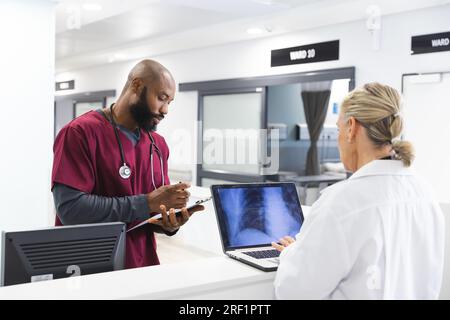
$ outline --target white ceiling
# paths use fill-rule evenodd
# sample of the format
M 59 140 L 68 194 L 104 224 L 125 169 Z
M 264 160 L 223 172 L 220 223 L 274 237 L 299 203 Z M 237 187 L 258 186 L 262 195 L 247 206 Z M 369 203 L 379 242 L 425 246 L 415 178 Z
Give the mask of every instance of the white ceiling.
M 61 72 L 123 60 L 128 60 L 220 44 L 268 36 L 366 18 L 368 5 L 378 4 L 383 15 L 450 3 L 450 0 L 59 0 L 56 10 L 56 71 Z M 267 28 L 272 32 L 252 36 L 246 33 L 247 29 L 255 26 Z M 98 11 L 86 11 L 83 5 L 95 3 L 103 8 Z

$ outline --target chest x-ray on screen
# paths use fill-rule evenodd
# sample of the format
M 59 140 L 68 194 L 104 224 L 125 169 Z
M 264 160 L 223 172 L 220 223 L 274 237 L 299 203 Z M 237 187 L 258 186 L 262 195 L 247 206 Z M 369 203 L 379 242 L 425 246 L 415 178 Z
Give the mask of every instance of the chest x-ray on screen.
M 219 191 L 220 198 L 226 221 L 229 245 L 233 247 L 267 244 L 284 236 L 289 235 L 293 237 L 299 232 L 302 222 L 301 210 L 299 205 L 298 198 L 295 188 L 275 186 L 273 187 L 266 186 L 262 187 L 238 188 L 223 189 Z

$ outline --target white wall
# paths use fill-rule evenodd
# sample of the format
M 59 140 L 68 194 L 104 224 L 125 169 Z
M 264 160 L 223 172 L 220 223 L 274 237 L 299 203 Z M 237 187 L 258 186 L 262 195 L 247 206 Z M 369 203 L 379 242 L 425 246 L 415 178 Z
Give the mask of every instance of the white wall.
M 411 36 L 450 30 L 450 5 L 438 7 L 395 15 L 382 17 L 381 46 L 379 51 L 372 50 L 372 40 L 365 26 L 365 21 L 359 21 L 303 31 L 275 37 L 187 51 L 155 57 L 150 57 L 158 60 L 171 70 L 178 82 L 188 82 L 291 73 L 351 66 L 356 66 L 356 82 L 357 86 L 370 81 L 380 81 L 400 89 L 402 73 L 450 70 L 450 52 L 410 56 Z M 340 39 L 340 60 L 326 62 L 270 68 L 270 50 L 275 49 L 331 40 Z M 76 79 L 76 92 L 111 89 L 121 90 L 129 70 L 136 61 L 131 61 L 92 68 L 56 75 L 59 81 Z M 177 143 L 172 138 L 175 129 L 183 128 L 195 136 L 194 122 L 197 118 L 197 101 L 195 93 L 178 93 L 170 109 L 169 115 L 160 126 L 160 132 L 165 135 L 170 147 Z M 171 168 L 191 168 L 195 171 L 195 149 L 186 159 L 185 164 L 173 163 L 175 157 L 171 157 Z
M 443 280 L 439 299 L 444 300 L 450 300 L 450 204 L 441 204 L 441 208 L 444 214 L 445 222 L 445 243 L 444 248 L 445 246 L 444 255 L 444 269 Z
M 448 184 L 450 180 L 450 148 L 446 147 L 450 138 L 450 128 L 449 124 L 450 114 L 450 69 L 447 69 L 448 73 L 439 74 L 435 74 L 435 79 L 425 81 L 423 76 L 411 76 L 405 77 L 404 86 L 404 97 L 406 107 L 402 115 L 405 119 L 404 138 L 412 142 L 414 146 L 416 158 L 414 162 L 414 169 L 430 183 L 439 202 L 450 204 L 450 194 Z
M 49 0 L 1 0 L 0 5 L 0 37 L 1 41 L 0 60 L 0 94 L 2 121 L 0 128 L 0 166 L 1 170 L 0 189 L 0 230 L 21 230 L 47 226 L 49 222 L 50 200 L 50 176 L 52 161 L 54 82 L 54 23 L 53 2 Z

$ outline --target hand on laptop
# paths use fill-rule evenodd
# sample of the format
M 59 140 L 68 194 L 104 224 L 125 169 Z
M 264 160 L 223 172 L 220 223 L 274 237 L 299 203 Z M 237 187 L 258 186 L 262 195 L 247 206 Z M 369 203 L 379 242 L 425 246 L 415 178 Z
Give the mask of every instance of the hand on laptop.
M 282 251 L 287 247 L 296 241 L 295 239 L 289 236 L 286 236 L 280 239 L 279 239 L 278 243 L 272 242 L 271 245 L 276 249 L 281 252 Z

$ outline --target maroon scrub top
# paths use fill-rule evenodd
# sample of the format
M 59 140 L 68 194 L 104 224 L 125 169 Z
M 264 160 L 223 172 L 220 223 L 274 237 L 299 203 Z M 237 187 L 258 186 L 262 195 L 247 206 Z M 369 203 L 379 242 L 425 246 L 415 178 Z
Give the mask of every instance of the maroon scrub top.
M 67 124 L 58 134 L 54 143 L 54 158 L 52 176 L 52 189 L 55 183 L 62 184 L 89 194 L 108 197 L 119 197 L 146 194 L 154 190 L 152 183 L 150 164 L 150 149 L 151 141 L 146 132 L 141 129 L 141 136 L 136 146 L 118 129 L 118 133 L 122 143 L 126 161 L 132 172 L 130 179 L 124 179 L 119 176 L 119 169 L 122 165 L 119 146 L 117 142 L 112 124 L 96 111 L 90 111 Z M 133 268 L 160 264 L 157 254 L 155 237 L 150 225 L 146 225 L 129 232 L 126 236 L 126 268 Z M 169 184 L 167 160 L 169 155 L 169 150 L 164 138 L 153 131 L 152 136 L 161 153 L 164 167 L 165 184 Z M 157 188 L 162 185 L 161 164 L 160 158 L 157 152 L 153 151 L 154 180 Z M 55 226 L 62 225 L 61 221 L 56 217 Z M 127 225 L 127 229 L 140 222 L 136 221 Z

